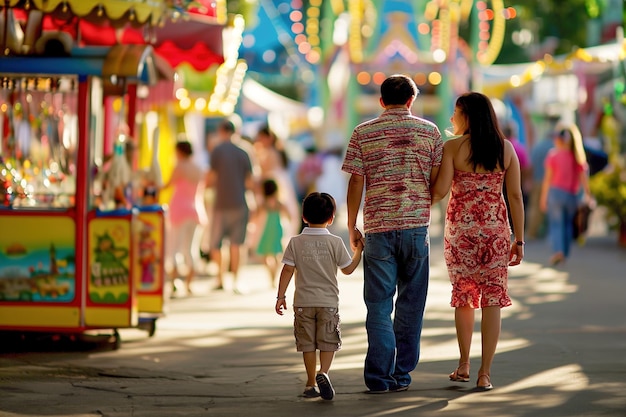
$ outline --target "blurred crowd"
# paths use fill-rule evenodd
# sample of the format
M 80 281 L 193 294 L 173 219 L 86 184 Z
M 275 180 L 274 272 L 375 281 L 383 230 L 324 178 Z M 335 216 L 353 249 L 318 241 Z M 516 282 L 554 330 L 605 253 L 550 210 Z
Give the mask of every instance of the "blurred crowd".
M 171 178 L 165 187 L 173 187 L 173 192 L 169 204 L 169 218 L 166 271 L 176 293 L 193 294 L 193 280 L 196 275 L 212 275 L 216 277 L 215 289 L 240 292 L 237 281 L 240 266 L 250 262 L 263 263 L 267 266 L 267 281 L 269 286 L 276 287 L 282 254 L 286 241 L 302 230 L 301 201 L 311 191 L 324 191 L 336 196 L 338 208 L 344 204 L 347 179 L 341 169 L 344 148 L 318 151 L 314 145 L 300 145 L 297 152 L 287 152 L 284 139 L 280 138 L 267 126 L 261 126 L 252 137 L 243 136 L 238 122 L 224 119 L 207 138 L 208 169 L 203 170 L 192 156 L 193 152 L 190 141 L 181 136 L 176 146 L 177 163 Z
M 217 277 L 216 288 L 238 292 L 237 277 L 240 266 L 249 262 L 264 263 L 268 270 L 267 283 L 275 287 L 280 271 L 280 261 L 285 242 L 292 236 L 299 233 L 303 226 L 300 203 L 309 192 L 316 191 L 328 192 L 336 198 L 339 214 L 345 204 L 347 177 L 341 170 L 345 147 L 320 150 L 313 145 L 298 145 L 298 152 L 289 152 L 287 145 L 293 145 L 294 141 L 279 137 L 266 125 L 260 127 L 253 136 L 242 135 L 240 124 L 225 119 L 207 138 L 208 169 L 203 170 L 191 157 L 193 150 L 188 142 L 182 137 L 176 148 L 178 163 L 167 185 L 175 189 L 170 202 L 170 223 L 167 248 L 169 254 L 166 268 L 172 282 L 185 285 L 185 293 L 192 293 L 193 276 L 210 274 Z M 588 177 L 600 171 L 607 165 L 606 139 L 598 132 L 583 138 L 575 124 L 566 124 L 556 118 L 549 118 L 545 133 L 530 144 L 515 121 L 506 119 L 500 121 L 503 132 L 513 145 L 520 162 L 525 213 L 526 236 L 529 240 L 546 238 L 549 234 L 550 226 L 547 214 L 550 210 L 541 204 L 542 192 L 546 175 L 546 158 L 555 147 L 564 130 L 577 133 L 570 134 L 569 141 L 576 140 L 582 152 L 578 157 Z M 577 200 L 587 207 L 593 204 L 587 189 Z M 575 214 L 568 210 L 566 222 L 574 221 Z M 175 285 L 175 291 L 180 290 L 181 285 Z

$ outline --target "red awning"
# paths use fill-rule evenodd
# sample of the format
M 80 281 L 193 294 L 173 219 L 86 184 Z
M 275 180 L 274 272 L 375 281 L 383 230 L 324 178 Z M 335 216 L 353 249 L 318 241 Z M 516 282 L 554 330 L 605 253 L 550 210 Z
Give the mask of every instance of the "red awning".
M 149 27 L 137 27 L 131 22 L 112 21 L 105 16 L 92 16 L 88 19 L 83 17 L 79 19 L 76 15 L 68 14 L 61 18 L 55 14 L 45 14 L 40 18 L 42 33 L 59 31 L 67 33 L 82 46 L 112 46 L 120 44 L 144 45 L 148 44 L 153 45 L 155 52 L 175 68 L 182 63 L 188 63 L 197 71 L 204 71 L 213 65 L 224 63 L 222 33 L 225 25 L 218 22 L 215 13 L 215 9 L 201 9 L 197 8 L 187 14 L 181 14 L 178 18 L 169 17 L 165 19 L 165 23 Z M 28 11 L 16 8 L 12 10 L 17 21 L 25 28 L 28 18 Z M 206 15 L 197 14 L 203 12 L 209 13 Z
M 154 47 L 156 52 L 163 57 L 174 67 L 184 62 L 189 63 L 196 71 L 204 71 L 212 65 L 224 63 L 222 36 L 224 25 L 218 24 L 216 19 L 190 14 L 184 18 L 180 18 L 176 20 L 168 19 L 164 25 L 156 28 L 155 33 Z

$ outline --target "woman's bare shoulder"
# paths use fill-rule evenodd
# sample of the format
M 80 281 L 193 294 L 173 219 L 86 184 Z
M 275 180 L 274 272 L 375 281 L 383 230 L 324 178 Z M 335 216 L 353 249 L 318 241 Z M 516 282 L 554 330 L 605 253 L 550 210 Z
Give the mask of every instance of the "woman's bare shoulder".
M 512 143 L 508 140 L 504 140 L 504 157 L 505 169 L 508 168 L 513 158 L 516 158 L 517 156 L 515 149 Z
M 459 149 L 467 140 L 469 136 L 463 135 L 465 136 L 460 136 L 452 138 L 449 139 L 444 142 L 444 149 L 449 149 L 447 150 L 455 151 Z

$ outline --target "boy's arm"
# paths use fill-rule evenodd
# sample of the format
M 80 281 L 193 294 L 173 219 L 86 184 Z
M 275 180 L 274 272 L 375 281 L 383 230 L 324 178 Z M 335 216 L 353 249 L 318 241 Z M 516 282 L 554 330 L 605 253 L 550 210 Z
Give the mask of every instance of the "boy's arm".
M 281 271 L 277 297 L 275 308 L 276 313 L 282 316 L 287 308 L 286 297 L 286 291 L 290 282 L 295 271 L 295 267 L 290 265 L 284 264 Z
M 352 259 L 352 262 L 347 266 L 343 268 L 341 268 L 341 270 L 344 274 L 348 275 L 350 274 L 356 269 L 360 262 L 363 249 L 363 242 L 361 238 L 357 243 Z

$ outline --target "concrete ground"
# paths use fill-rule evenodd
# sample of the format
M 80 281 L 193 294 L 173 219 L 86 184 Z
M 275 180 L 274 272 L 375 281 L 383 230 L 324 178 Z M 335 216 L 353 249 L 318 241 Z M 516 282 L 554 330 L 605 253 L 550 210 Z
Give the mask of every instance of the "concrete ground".
M 242 295 L 212 290 L 213 278 L 202 277 L 194 283 L 194 295 L 172 298 L 167 316 L 158 320 L 156 334 L 151 338 L 140 329 L 121 329 L 122 346 L 114 351 L 104 337 L 92 336 L 82 343 L 44 338 L 8 347 L 5 339 L 0 357 L 0 417 L 37 416 L 111 417 L 228 416 L 276 417 L 291 416 L 394 417 L 417 416 L 569 417 L 574 416 L 626 416 L 626 249 L 617 247 L 615 235 L 605 234 L 589 238 L 584 247 L 575 246 L 571 260 L 557 268 L 548 267 L 549 249 L 545 241 L 527 242 L 527 257 L 522 266 L 511 269 L 510 290 L 514 305 L 503 310 L 502 333 L 492 372 L 493 391 L 482 393 L 472 391 L 480 361 L 480 338 L 477 332 L 472 348 L 472 380 L 468 383 L 449 382 L 447 375 L 456 367 L 458 356 L 452 310 L 449 306 L 450 286 L 443 261 L 440 228 L 433 227 L 431 262 L 432 270 L 422 341 L 421 359 L 408 392 L 379 395 L 366 395 L 362 377 L 366 340 L 364 325 L 365 310 L 362 300 L 362 270 L 340 278 L 343 349 L 338 353 L 330 374 L 337 393 L 333 401 L 300 398 L 305 379 L 301 356 L 295 351 L 290 314 L 282 317 L 274 314 L 275 290 L 270 288 L 265 270 L 258 263 L 244 266 L 241 277 Z

